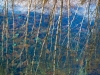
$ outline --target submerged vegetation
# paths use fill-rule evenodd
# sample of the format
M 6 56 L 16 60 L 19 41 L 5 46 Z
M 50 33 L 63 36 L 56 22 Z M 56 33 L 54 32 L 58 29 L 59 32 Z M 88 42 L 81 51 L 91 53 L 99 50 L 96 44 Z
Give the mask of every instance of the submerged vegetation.
M 5 75 L 5 70 L 1 65 L 0 68 L 0 75 Z
M 50 2 L 50 0 L 19 0 L 21 3 L 26 2 L 27 4 L 26 8 L 28 8 L 27 13 L 16 13 L 15 8 L 17 0 L 13 0 L 9 1 L 10 0 L 4 0 L 4 4 L 2 12 L 0 10 L 0 62 L 0 75 L 100 75 L 100 24 L 100 0 L 94 0 L 96 1 L 88 0 L 77 0 L 80 4 L 79 6 L 74 6 L 72 2 L 74 0 L 57 0 L 51 1 L 53 5 L 54 6 L 49 6 Z M 84 15 L 79 15 L 77 13 L 80 8 L 80 6 L 81 5 L 83 5 L 86 4 Z M 95 14 L 92 20 L 90 19 L 92 18 L 90 13 L 91 11 L 91 7 L 92 3 L 96 5 L 95 11 L 93 13 Z M 50 10 L 48 14 L 44 13 L 48 7 L 47 6 L 51 7 L 49 8 Z M 76 10 L 76 12 L 72 12 L 72 8 Z M 39 14 L 36 10 L 41 9 L 41 13 L 39 10 Z M 57 15 L 56 12 L 60 12 Z M 39 2 L 40 6 L 36 6 L 38 5 Z M 10 9 L 9 5 L 11 5 Z M 86 16 L 85 15 L 88 15 L 88 17 Z

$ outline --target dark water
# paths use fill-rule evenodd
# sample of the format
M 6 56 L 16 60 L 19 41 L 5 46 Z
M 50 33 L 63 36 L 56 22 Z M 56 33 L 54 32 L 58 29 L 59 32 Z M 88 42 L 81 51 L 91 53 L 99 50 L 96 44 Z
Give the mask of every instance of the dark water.
M 12 34 L 13 22 L 12 15 L 13 14 L 9 13 L 7 19 L 8 17 L 8 31 L 9 35 L 8 42 L 8 46 L 7 48 L 8 50 L 6 54 L 6 46 L 5 48 L 7 37 L 6 39 L 6 35 L 4 33 L 4 38 L 3 43 L 4 43 L 3 47 L 4 47 L 3 53 L 3 57 L 0 57 L 1 58 L 0 60 L 3 67 L 7 67 L 5 65 L 8 59 L 8 65 L 9 67 L 7 71 L 8 71 L 8 73 L 14 72 L 14 75 L 20 75 L 19 72 L 23 72 L 26 67 L 26 63 L 23 61 L 28 61 L 30 65 L 32 63 L 30 63 L 33 59 L 33 57 L 35 48 L 36 48 L 34 60 L 36 63 L 35 65 L 34 63 L 34 72 L 36 69 L 37 63 L 38 63 L 40 58 L 40 62 L 43 64 L 44 62 L 46 70 L 49 71 L 48 69 L 52 64 L 50 63 L 53 63 L 53 54 L 55 45 L 57 26 L 58 26 L 57 21 L 59 16 L 57 15 L 55 15 L 55 19 L 53 20 L 54 22 L 54 26 L 51 26 L 50 33 L 48 36 L 44 46 L 43 49 L 42 53 L 43 53 L 41 57 L 40 56 L 42 46 L 43 42 L 43 40 L 45 37 L 47 33 L 47 29 L 49 26 L 50 19 L 50 15 L 49 14 L 47 15 L 43 14 L 40 30 L 39 38 L 37 38 L 36 33 L 37 35 L 37 29 L 38 31 L 41 15 L 40 13 L 35 13 L 35 20 L 34 19 L 34 12 L 30 12 L 30 15 L 28 25 L 28 37 L 27 35 L 28 40 L 26 41 L 28 45 L 25 46 L 28 46 L 29 44 L 28 51 L 27 53 L 26 50 L 19 47 L 23 47 L 23 45 L 19 45 L 24 43 L 24 41 L 23 40 L 25 36 L 24 35 L 25 29 L 24 25 L 26 24 L 26 20 L 27 20 L 26 14 L 14 14 L 15 20 L 14 19 L 15 29 L 15 40 L 17 39 L 13 45 L 13 38 Z M 73 13 L 72 14 L 70 17 L 70 23 L 71 23 L 74 15 L 75 17 L 72 23 L 73 24 L 70 24 L 71 32 L 70 37 L 70 49 L 75 52 L 78 43 L 79 43 L 78 50 L 76 53 L 77 54 L 74 58 L 69 55 L 71 55 L 71 51 L 68 51 L 68 57 L 66 57 L 66 48 L 68 40 L 67 36 L 68 28 L 68 19 L 66 14 L 64 14 L 62 15 L 61 28 L 61 35 L 59 32 L 58 36 L 57 51 L 57 56 L 60 53 L 60 58 L 57 57 L 56 62 L 57 62 L 59 58 L 59 63 L 58 63 L 60 68 L 58 69 L 66 70 L 65 68 L 71 67 L 69 68 L 73 69 L 71 74 L 70 72 L 70 75 L 77 75 L 77 73 L 80 68 L 80 63 L 77 63 L 73 61 L 78 59 L 81 60 L 82 58 L 85 60 L 85 58 L 81 56 L 84 51 L 86 42 L 88 34 L 87 31 L 88 33 L 87 25 L 88 27 L 88 21 L 85 17 L 84 21 L 83 18 L 84 17 L 77 14 Z M 0 34 L 0 42 L 2 42 L 2 37 L 1 39 L 2 31 L 3 21 L 5 21 L 6 16 L 0 15 Z M 94 69 L 93 72 L 86 74 L 89 75 L 100 75 L 97 70 Z M 14 58 L 17 58 L 14 63 L 15 63 L 15 67 L 14 65 L 12 68 L 11 63 Z M 21 60 L 18 58 L 16 57 L 19 55 L 20 55 L 22 49 L 23 51 L 22 50 Z M 24 64 L 20 66 L 22 67 L 17 66 L 20 64 L 20 61 L 25 63 Z M 65 63 L 70 63 L 70 66 L 64 66 Z M 33 25 L 35 26 L 34 27 L 32 35 L 31 33 L 32 29 Z M 94 24 L 94 22 L 91 23 L 91 29 Z M 15 47 L 15 51 L 13 53 L 13 46 Z M 80 26 L 81 27 L 81 31 L 79 35 Z M 42 73 L 39 68 L 40 75 Z M 74 74 L 74 69 L 76 69 L 76 71 Z M 38 40 L 36 44 L 36 39 L 38 39 Z M 84 64 L 86 64 L 86 60 L 85 62 L 84 60 Z M 82 22 L 82 28 L 81 26 L 81 22 Z M 16 56 L 13 58 L 14 54 Z M 34 21 L 35 21 L 35 25 L 34 25 Z M 79 42 L 78 41 L 78 39 L 80 39 Z M 51 29 L 55 28 L 54 29 L 54 30 Z M 4 58 L 4 60 L 1 59 Z M 85 67 L 85 65 L 82 66 Z M 51 43 L 52 40 L 52 45 Z M 2 47 L 1 43 L 0 44 Z M 41 67 L 44 68 L 43 66 Z M 45 74 L 48 75 L 50 74 Z M 59 51 L 60 48 L 60 52 Z M 50 54 L 49 53 L 50 50 Z M 83 23 L 82 21 L 83 20 Z M 50 56 L 50 59 L 49 57 Z M 57 68 L 57 65 L 56 66 Z M 51 69 L 50 70 L 51 72 Z

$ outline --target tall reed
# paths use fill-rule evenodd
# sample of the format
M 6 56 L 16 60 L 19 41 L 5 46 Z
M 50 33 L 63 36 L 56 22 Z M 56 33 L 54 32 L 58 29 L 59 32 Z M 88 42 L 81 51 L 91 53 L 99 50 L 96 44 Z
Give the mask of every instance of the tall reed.
M 27 40 L 28 32 L 28 26 L 30 14 L 30 10 L 32 2 L 32 0 L 29 0 L 28 3 L 28 11 L 26 23 L 26 25 L 25 29 L 26 27 L 25 32 L 24 44 L 27 44 Z M 28 48 L 25 47 L 26 55 L 26 61 L 27 65 L 25 75 L 27 75 L 28 62 Z
M 62 17 L 62 12 L 63 4 L 63 0 L 61 0 L 60 7 L 60 14 L 58 19 L 58 23 L 56 32 L 56 36 L 54 48 L 53 63 L 53 75 L 55 75 L 56 67 L 56 58 L 57 46 L 58 40 L 58 36 L 59 32 L 58 34 L 60 27 L 60 25 Z
M 41 49 L 40 51 L 41 51 L 39 56 L 39 60 L 37 66 L 35 75 L 36 75 L 37 71 L 39 66 L 40 60 L 41 57 L 43 52 L 44 46 L 47 40 L 50 33 L 50 32 L 52 25 L 53 15 L 56 3 L 54 3 L 54 5 L 52 9 L 50 14 L 50 18 L 49 25 L 47 29 L 47 33 L 45 37 L 44 38 Z
M 34 51 L 32 62 L 32 67 L 33 67 L 35 59 L 34 60 L 36 50 L 37 48 L 38 41 L 37 38 L 39 38 L 39 35 L 42 22 L 43 15 L 44 9 L 44 4 L 45 0 L 43 0 L 42 4 L 43 6 L 42 7 L 40 20 L 38 29 L 37 29 L 36 42 L 35 46 Z M 33 73 L 33 72 L 32 71 L 32 73 Z M 35 73 L 36 75 L 36 72 Z
M 70 26 L 71 28 L 70 23 L 70 0 L 68 0 L 67 4 L 68 10 L 67 9 L 68 19 L 68 27 L 67 31 L 68 29 L 67 33 L 66 37 L 67 35 L 67 39 L 66 52 L 66 61 L 65 61 L 63 66 L 64 68 L 67 62 L 68 60 L 69 62 L 68 57 L 69 52 L 68 52 L 70 49 L 70 38 L 71 32 L 70 34 L 71 29 Z M 68 64 L 68 66 L 69 66 L 69 65 Z
M 5 2 L 5 9 L 4 14 L 5 18 L 4 22 L 5 20 L 5 30 L 6 40 L 5 44 L 6 42 L 6 56 L 8 52 L 8 0 L 3 1 Z M 7 57 L 6 64 L 6 75 L 7 75 L 8 69 L 8 59 Z
M 15 35 L 15 23 L 14 19 L 15 21 L 14 12 L 14 0 L 11 0 L 12 4 L 12 13 L 13 25 L 13 30 L 12 28 L 13 33 L 12 31 L 13 35 L 12 38 L 14 38 Z M 14 39 L 13 40 L 13 44 L 12 42 L 13 49 L 12 54 L 15 50 L 14 43 L 15 45 L 15 43 Z M 15 63 L 12 63 L 12 68 L 14 64 Z M 14 55 L 13 58 L 14 60 Z M 13 60 L 13 62 L 14 62 L 14 61 Z M 13 72 L 12 73 L 13 75 Z

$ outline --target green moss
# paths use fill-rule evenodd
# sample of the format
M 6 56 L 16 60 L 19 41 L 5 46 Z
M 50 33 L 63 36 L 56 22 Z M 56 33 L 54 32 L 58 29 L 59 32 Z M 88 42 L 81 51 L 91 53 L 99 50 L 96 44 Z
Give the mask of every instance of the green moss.
M 0 68 L 0 75 L 5 75 L 5 70 L 1 65 Z

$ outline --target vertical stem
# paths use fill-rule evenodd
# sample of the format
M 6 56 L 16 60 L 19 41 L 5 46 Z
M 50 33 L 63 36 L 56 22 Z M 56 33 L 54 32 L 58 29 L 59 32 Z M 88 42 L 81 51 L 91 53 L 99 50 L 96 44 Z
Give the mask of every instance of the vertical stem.
M 8 52 L 8 0 L 5 0 L 5 24 L 6 36 L 6 56 Z M 7 70 L 6 75 L 7 75 L 8 69 L 8 59 L 7 57 L 6 66 L 6 72 Z
M 88 25 L 87 30 L 88 28 L 88 33 L 86 41 L 86 45 L 90 44 L 89 43 L 89 38 L 91 34 L 90 33 L 90 4 L 91 0 L 89 0 L 88 5 Z M 87 62 L 88 58 L 85 59 L 86 63 L 85 68 L 85 73 L 86 71 Z M 89 50 L 86 48 L 88 47 L 85 47 L 84 55 L 86 52 L 85 51 Z
M 36 0 L 34 2 L 34 25 L 33 23 L 31 34 L 33 33 L 33 30 L 36 24 Z
M 60 13 L 61 17 L 59 27 L 58 34 L 59 32 L 59 41 L 58 50 L 59 50 L 58 54 L 58 58 L 57 65 L 59 69 L 59 60 L 60 62 L 59 58 L 61 53 L 61 45 L 60 47 L 61 39 L 61 23 L 62 25 L 61 21 L 62 17 L 63 12 L 62 14 L 63 8 L 63 0 L 61 0 L 61 5 L 60 9 L 61 7 Z
M 66 62 L 68 65 L 69 66 L 69 64 L 67 62 L 70 60 L 68 59 L 69 57 L 68 57 L 68 52 L 70 50 L 70 0 L 68 0 L 68 2 L 67 2 L 68 4 L 67 4 L 68 12 L 67 13 L 68 13 L 68 32 L 67 32 L 67 39 L 69 40 L 67 41 L 67 50 L 66 50 L 66 61 L 65 60 L 64 67 L 65 67 L 66 64 Z M 69 67 L 68 67 L 68 70 L 69 70 Z M 68 72 L 69 73 L 69 71 Z
M 53 21 L 52 25 L 53 23 L 52 27 L 53 26 L 51 33 L 51 41 L 50 52 L 51 52 L 53 45 L 53 39 L 52 41 L 53 36 L 53 32 L 55 28 L 54 29 L 55 25 L 55 19 L 56 15 L 54 13 L 56 9 L 56 6 L 57 0 L 55 0 L 53 9 L 53 13 L 52 17 L 54 17 Z M 48 58 L 49 61 L 52 54 L 50 54 Z
M 14 0 L 10 0 L 12 1 L 12 15 L 13 19 L 12 17 L 13 21 L 13 37 L 14 38 L 15 33 L 14 28 L 15 28 L 14 21 L 15 20 L 14 15 Z M 13 45 L 13 53 L 14 51 L 14 42 L 15 44 L 14 40 L 13 38 L 13 43 L 12 47 Z M 12 68 L 14 64 L 15 63 L 12 63 Z M 14 60 L 14 55 L 13 58 Z M 14 62 L 14 61 L 13 60 L 13 62 Z
M 67 48 L 68 49 L 70 49 L 70 0 L 68 0 L 68 35 L 67 33 L 68 37 Z
M 3 22 L 2 33 L 2 62 L 4 59 L 4 36 L 5 32 L 4 34 L 5 30 L 5 10 L 4 12 Z
M 67 4 L 68 8 L 68 33 L 67 34 L 68 38 L 67 47 L 67 52 L 66 50 L 67 53 L 66 61 L 70 61 L 67 59 L 68 57 L 68 52 L 70 48 L 70 0 L 68 0 L 68 6 Z M 64 65 L 65 65 L 65 64 L 64 63 Z
M 27 44 L 27 40 L 28 30 L 28 25 L 30 13 L 30 11 L 32 0 L 28 0 L 28 11 L 26 23 L 25 36 L 24 41 L 24 45 Z M 25 47 L 26 55 L 26 60 L 27 64 L 26 71 L 25 75 L 27 75 L 28 62 L 28 48 Z
M 36 70 L 35 75 L 37 75 L 37 71 L 39 66 L 41 56 L 42 56 L 43 49 L 46 42 L 49 34 L 50 34 L 50 30 L 52 25 L 53 14 L 52 16 L 55 6 L 55 4 L 53 8 L 53 9 L 50 14 L 50 15 L 49 27 L 47 29 L 47 33 L 43 41 L 42 46 L 40 52 L 41 50 L 39 58 L 39 63 L 38 61 Z
M 34 23 L 32 27 L 31 35 L 34 35 L 32 34 L 34 29 L 34 28 L 36 24 L 36 0 L 34 0 Z M 32 60 L 31 73 L 32 75 L 33 67 L 33 63 L 34 65 L 33 61 L 33 60 Z M 35 51 L 37 50 L 34 50 L 34 53 L 33 58 L 34 60 L 35 55 Z
M 57 47 L 58 35 L 59 30 L 61 21 L 62 15 L 63 2 L 63 0 L 61 0 L 60 6 L 61 5 L 59 18 L 58 20 L 58 24 L 56 33 L 56 37 L 54 49 L 54 53 L 53 64 L 53 75 L 55 75 L 56 67 L 56 57 Z
M 38 42 L 37 38 L 39 37 L 40 29 L 40 28 L 42 21 L 44 9 L 44 0 L 43 0 L 42 5 L 43 3 L 41 14 L 39 26 L 36 37 L 36 45 L 34 49 L 34 51 L 32 63 L 32 68 L 34 64 L 35 59 L 34 61 L 35 54 L 37 47 Z M 36 72 L 35 73 L 36 75 Z

